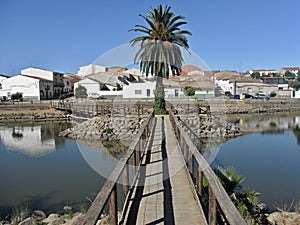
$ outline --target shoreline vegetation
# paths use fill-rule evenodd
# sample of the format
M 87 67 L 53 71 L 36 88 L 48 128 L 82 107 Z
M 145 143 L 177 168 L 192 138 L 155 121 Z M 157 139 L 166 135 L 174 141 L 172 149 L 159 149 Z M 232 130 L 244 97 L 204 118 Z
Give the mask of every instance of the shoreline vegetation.
M 227 121 L 223 119 L 220 120 L 221 116 L 231 114 L 231 119 L 240 114 L 246 114 L 250 117 L 256 115 L 264 115 L 268 113 L 295 112 L 300 111 L 300 101 L 291 100 L 293 101 L 261 101 L 257 103 L 257 101 L 231 101 L 231 104 L 226 104 L 226 111 L 212 107 L 210 119 L 203 117 L 189 117 L 189 115 L 181 116 L 180 119 L 190 129 L 186 132 L 194 133 L 197 137 L 208 138 L 212 137 L 215 138 L 222 137 L 223 141 L 248 133 L 241 130 L 232 121 Z M 135 118 L 131 117 L 127 118 L 111 118 L 110 116 L 94 117 L 71 128 L 61 132 L 60 135 L 68 138 L 88 141 L 97 140 L 105 141 L 116 140 L 132 140 L 145 120 L 145 117 Z M 45 213 L 39 210 L 34 210 L 30 216 L 30 209 L 17 206 L 13 215 L 8 216 L 4 218 L 0 218 L 0 225 L 9 224 L 52 224 L 55 220 L 55 224 L 76 224 L 76 221 L 80 220 L 85 212 L 79 212 L 73 213 L 71 207 L 64 207 L 64 214 L 61 215 L 52 213 L 47 217 Z M 37 108 L 27 109 L 23 109 L 18 105 L 14 105 L 18 110 L 4 109 L 0 108 L 0 123 L 14 122 L 64 120 L 70 120 L 70 114 L 53 109 L 41 109 Z M 268 212 L 268 207 L 263 203 L 258 203 L 257 207 L 261 212 L 261 216 L 265 217 L 266 224 L 300 224 L 300 204 L 294 204 L 294 211 L 291 213 L 291 208 L 281 207 L 277 207 L 277 211 L 273 212 Z M 108 215 L 102 215 L 100 224 L 106 224 L 109 220 Z

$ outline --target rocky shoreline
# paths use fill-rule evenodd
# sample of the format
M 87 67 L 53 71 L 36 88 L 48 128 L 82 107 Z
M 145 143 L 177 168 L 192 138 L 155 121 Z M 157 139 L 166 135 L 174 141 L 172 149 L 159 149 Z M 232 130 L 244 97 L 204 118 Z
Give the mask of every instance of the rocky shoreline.
M 87 121 L 77 124 L 73 127 L 59 133 L 59 137 L 60 136 L 74 140 L 93 140 L 98 141 L 96 140 L 106 141 L 125 140 L 129 141 L 133 139 L 138 133 L 142 125 L 146 120 L 147 117 L 145 116 L 139 118 L 137 117 L 112 117 L 109 115 L 104 115 L 88 119 Z
M 32 212 L 30 216 L 29 215 L 23 216 L 25 215 L 19 215 L 13 218 L 8 218 L 3 220 L 2 221 L 0 217 L 0 225 L 77 225 L 83 218 L 85 214 L 81 212 L 75 212 L 75 214 L 72 210 L 72 207 L 68 206 L 63 206 L 64 214 L 62 214 L 52 213 L 47 216 L 44 212 L 40 210 L 36 210 Z M 109 215 L 103 213 L 97 223 L 97 225 L 104 225 L 109 224 Z M 121 217 L 121 213 L 119 211 L 118 215 L 119 219 Z
M 70 120 L 70 116 L 69 114 L 57 113 L 45 113 L 41 114 L 39 113 L 35 113 L 34 111 L 31 113 L 10 113 L 0 114 L 0 123 L 19 122 L 26 122 L 30 121 L 34 122 L 41 121 L 51 121 L 55 120 L 68 121 Z
M 37 225 L 41 224 L 46 225 L 77 225 L 83 218 L 85 214 L 81 212 L 77 212 L 73 213 L 72 211 L 72 207 L 68 206 L 64 206 L 64 214 L 51 213 L 47 216 L 44 212 L 40 210 L 34 210 L 30 216 L 25 216 L 25 218 L 18 217 L 5 219 L 3 220 L 0 219 L 0 225 Z M 299 209 L 294 212 L 289 212 L 281 210 L 277 212 L 272 212 L 271 214 L 267 214 L 265 206 L 264 206 L 260 216 L 264 218 L 262 225 L 270 225 L 293 224 L 300 224 L 300 213 Z M 105 214 L 102 214 L 96 225 L 104 225 L 109 224 L 109 215 Z M 121 211 L 118 214 L 119 221 L 121 217 Z M 261 204 L 259 205 L 265 205 Z

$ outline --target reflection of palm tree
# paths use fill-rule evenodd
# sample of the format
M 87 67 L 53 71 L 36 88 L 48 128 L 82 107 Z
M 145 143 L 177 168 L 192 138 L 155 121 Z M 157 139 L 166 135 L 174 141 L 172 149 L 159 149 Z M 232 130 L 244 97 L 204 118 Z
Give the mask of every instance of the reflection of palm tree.
M 188 41 L 185 35 L 191 35 L 191 32 L 178 28 L 182 25 L 186 24 L 184 16 L 176 15 L 170 11 L 171 7 L 167 6 L 163 9 L 162 5 L 160 5 L 149 12 L 146 16 L 140 15 L 147 23 L 148 27 L 141 25 L 135 25 L 135 27 L 129 31 L 135 31 L 144 33 L 144 36 L 139 36 L 131 40 L 131 44 L 141 43 L 140 47 L 135 56 L 134 62 L 140 62 L 140 70 L 144 72 L 147 76 L 150 74 L 157 77 L 155 96 L 155 107 L 156 113 L 164 113 L 165 111 L 164 88 L 162 82 L 162 78 L 168 78 L 170 72 L 174 75 L 180 75 L 183 58 L 179 47 L 182 47 L 188 50 L 189 46 Z
M 20 131 L 19 126 L 16 132 L 16 130 L 15 125 L 13 128 L 12 137 L 18 139 L 24 138 L 23 137 L 23 135 Z

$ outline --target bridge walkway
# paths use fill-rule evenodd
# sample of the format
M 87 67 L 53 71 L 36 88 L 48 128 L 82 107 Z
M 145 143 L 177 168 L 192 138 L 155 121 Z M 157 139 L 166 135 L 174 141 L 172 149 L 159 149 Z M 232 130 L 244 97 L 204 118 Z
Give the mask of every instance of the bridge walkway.
M 168 116 L 157 116 L 155 119 L 155 127 L 147 146 L 147 151 L 140 168 L 140 172 L 138 178 L 129 198 L 128 207 L 124 214 L 124 220 L 123 224 L 193 224 L 207 224 L 201 208 L 194 197 L 193 191 L 186 170 L 183 157 L 181 153 L 171 124 Z

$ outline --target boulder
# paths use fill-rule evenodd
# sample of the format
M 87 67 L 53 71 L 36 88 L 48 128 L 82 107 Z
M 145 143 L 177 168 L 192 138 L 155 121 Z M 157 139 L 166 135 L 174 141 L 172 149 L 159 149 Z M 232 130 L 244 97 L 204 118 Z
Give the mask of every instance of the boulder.
M 299 213 L 291 212 L 274 212 L 269 215 L 267 219 L 268 221 L 271 225 L 286 224 L 300 224 L 300 215 Z
M 32 218 L 32 217 L 28 217 L 30 218 L 27 218 L 18 224 L 19 225 L 36 225 L 37 224 L 35 220 L 35 219 Z
M 38 221 L 42 220 L 46 218 L 46 215 L 43 211 L 39 210 L 35 210 L 32 214 L 32 218 Z
M 43 223 L 52 223 L 50 222 L 54 221 L 59 218 L 59 215 L 57 214 L 50 214 L 48 217 L 42 220 Z

